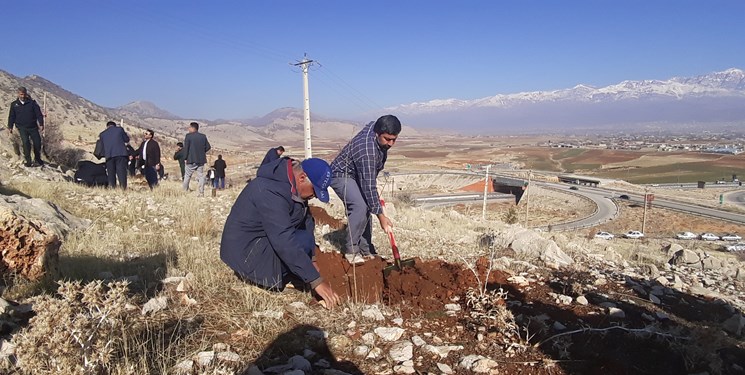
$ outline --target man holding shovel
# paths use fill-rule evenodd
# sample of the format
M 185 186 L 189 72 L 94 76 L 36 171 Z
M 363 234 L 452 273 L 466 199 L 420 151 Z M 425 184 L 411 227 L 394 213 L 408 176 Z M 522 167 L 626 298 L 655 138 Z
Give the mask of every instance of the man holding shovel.
M 392 224 L 389 218 L 384 214 L 377 188 L 376 180 L 379 173 L 384 167 L 387 157 L 387 152 L 395 143 L 401 130 L 401 123 L 394 115 L 385 115 L 363 128 L 341 151 L 331 164 L 331 168 L 333 177 L 331 187 L 343 201 L 346 208 L 348 220 L 348 228 L 345 257 L 349 263 L 354 265 L 364 263 L 365 259 L 373 257 L 377 254 L 372 243 L 372 224 L 370 214 L 376 215 L 383 230 L 388 234 L 392 233 Z

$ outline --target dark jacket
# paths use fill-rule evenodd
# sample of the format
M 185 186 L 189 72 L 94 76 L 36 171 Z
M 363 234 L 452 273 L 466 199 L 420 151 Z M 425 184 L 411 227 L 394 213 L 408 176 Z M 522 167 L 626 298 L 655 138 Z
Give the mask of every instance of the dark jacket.
M 206 154 L 211 148 L 206 136 L 204 134 L 197 132 L 189 133 L 185 136 L 183 150 L 184 148 L 185 159 L 187 163 L 194 164 L 205 164 L 207 161 Z
M 107 129 L 100 133 L 99 138 L 102 141 L 104 150 L 104 157 L 109 158 L 121 156 L 128 156 L 126 145 L 130 140 L 129 136 L 126 133 L 123 128 L 116 126 L 109 126 Z
M 181 172 L 183 177 L 185 170 L 185 154 L 183 148 L 180 149 L 174 153 L 173 159 L 178 161 Z
M 10 108 L 8 122 L 8 128 L 12 129 L 14 125 L 19 128 L 25 128 L 29 129 L 36 128 L 44 125 L 44 120 L 42 112 L 37 102 L 32 99 L 28 99 L 22 104 L 19 99 L 14 101 L 10 104 Z
M 161 151 L 159 145 L 155 140 L 151 139 L 147 144 L 147 150 L 145 150 L 146 159 L 144 164 L 150 167 L 154 167 L 161 163 Z M 143 141 L 138 148 L 136 152 L 139 157 L 142 158 L 143 152 L 143 147 L 145 146 L 145 142 Z
M 215 171 L 215 177 L 218 178 L 224 178 L 225 176 L 225 171 L 227 166 L 225 160 L 223 159 L 216 159 L 212 167 Z
M 312 264 L 312 260 L 303 250 L 303 246 L 295 234 L 296 230 L 301 229 L 313 233 L 315 224 L 306 202 L 291 192 L 292 188 L 288 175 L 287 158 L 260 167 L 255 178 L 244 188 L 233 206 L 225 224 L 221 242 L 220 255 L 222 260 L 242 277 L 267 288 L 285 287 L 282 281 L 282 262 L 289 271 L 305 282 L 313 285 L 321 282 L 320 275 Z
M 279 159 L 280 157 L 277 153 L 277 149 L 275 148 L 271 148 L 266 154 L 260 165 L 264 166 L 263 165 Z

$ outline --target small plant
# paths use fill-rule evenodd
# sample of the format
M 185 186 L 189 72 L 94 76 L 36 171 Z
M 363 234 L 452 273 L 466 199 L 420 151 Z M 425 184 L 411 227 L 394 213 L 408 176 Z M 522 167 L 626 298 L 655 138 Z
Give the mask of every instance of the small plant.
M 504 218 L 504 222 L 508 224 L 516 224 L 518 221 L 518 216 L 516 207 L 511 207 L 505 214 Z

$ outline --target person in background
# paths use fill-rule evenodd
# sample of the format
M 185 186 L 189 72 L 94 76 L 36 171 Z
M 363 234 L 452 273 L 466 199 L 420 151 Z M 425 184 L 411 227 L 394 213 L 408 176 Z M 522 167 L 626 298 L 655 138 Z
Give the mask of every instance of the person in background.
M 365 259 L 376 256 L 376 252 L 372 242 L 372 227 L 371 214 L 376 215 L 383 230 L 388 234 L 392 232 L 392 224 L 389 218 L 384 214 L 376 184 L 378 174 L 384 168 L 388 151 L 395 143 L 401 130 L 401 123 L 394 115 L 386 115 L 370 123 L 357 134 L 341 151 L 331 164 L 333 178 L 331 186 L 344 203 L 347 213 L 349 227 L 346 244 L 345 255 L 348 262 L 353 265 L 364 263 Z
M 126 146 L 130 139 L 123 128 L 117 126 L 115 122 L 109 121 L 105 130 L 99 134 L 99 138 L 103 145 L 109 187 L 115 189 L 117 178 L 119 182 L 119 186 L 123 189 L 127 189 L 127 161 L 129 157 Z
M 14 126 L 17 128 L 22 144 L 23 154 L 26 167 L 44 166 L 44 163 L 41 158 L 41 149 L 42 145 L 41 134 L 44 128 L 44 117 L 40 107 L 36 101 L 31 98 L 24 86 L 17 89 L 17 99 L 10 103 L 8 122 L 9 133 L 12 134 Z M 33 144 L 34 158 L 34 162 L 31 161 L 31 144 Z
M 187 133 L 184 140 L 185 170 L 185 174 L 183 182 L 183 189 L 189 192 L 189 185 L 191 177 L 196 171 L 198 175 L 198 192 L 200 197 L 204 196 L 205 175 L 204 166 L 207 162 L 207 158 L 206 154 L 211 148 L 206 135 L 199 133 L 199 124 L 196 122 L 191 122 Z
M 222 155 L 218 155 L 217 159 L 214 163 L 212 167 L 214 169 L 215 177 L 214 183 L 213 187 L 221 190 L 225 188 L 226 167 L 227 167 L 225 160 L 222 157 Z
M 260 165 L 263 165 L 271 162 L 280 158 L 285 151 L 284 147 L 282 146 L 277 146 L 279 147 L 269 149 L 269 150 L 266 154 Z
M 314 234 L 315 223 L 307 202 L 314 197 L 325 203 L 329 201 L 328 187 L 331 181 L 331 169 L 323 159 L 310 158 L 301 162 L 290 159 L 279 159 L 260 167 L 255 178 L 242 190 L 228 216 L 223 230 L 220 248 L 220 259 L 229 266 L 241 280 L 271 291 L 282 291 L 289 282 L 295 287 L 308 286 L 322 298 L 329 309 L 340 303 L 340 298 L 322 277 L 315 261 L 316 244 Z
M 183 142 L 178 142 L 177 145 L 178 149 L 177 150 L 174 154 L 173 159 L 178 161 L 180 169 L 181 175 L 182 182 L 185 176 L 185 155 L 183 150 L 183 146 L 184 146 Z
M 159 179 L 159 175 L 161 152 L 159 145 L 153 138 L 155 133 L 150 129 L 146 129 L 144 135 L 144 140 L 137 150 L 137 155 L 141 158 L 143 165 L 143 170 L 147 183 L 151 190 L 158 184 Z
M 136 173 L 138 160 L 137 150 L 136 150 L 129 144 L 127 144 L 126 147 L 128 154 L 129 158 L 128 163 L 128 172 L 130 177 L 134 177 Z

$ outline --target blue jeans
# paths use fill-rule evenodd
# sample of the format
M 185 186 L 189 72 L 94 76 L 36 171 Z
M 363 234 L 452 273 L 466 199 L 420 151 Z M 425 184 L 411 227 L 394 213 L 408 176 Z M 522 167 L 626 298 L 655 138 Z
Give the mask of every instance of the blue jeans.
M 215 177 L 213 185 L 214 188 L 218 189 L 224 189 L 225 187 L 225 177 Z
M 152 189 L 154 187 L 158 185 L 158 172 L 155 168 L 155 167 L 145 165 L 144 168 L 144 175 L 149 187 Z
M 334 177 L 331 182 L 331 186 L 336 193 L 343 201 L 346 209 L 348 220 L 347 239 L 345 253 L 352 254 L 356 253 L 364 255 L 377 254 L 374 246 L 372 243 L 372 221 L 368 207 L 361 192 L 356 180 L 346 177 Z

